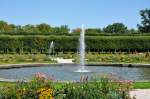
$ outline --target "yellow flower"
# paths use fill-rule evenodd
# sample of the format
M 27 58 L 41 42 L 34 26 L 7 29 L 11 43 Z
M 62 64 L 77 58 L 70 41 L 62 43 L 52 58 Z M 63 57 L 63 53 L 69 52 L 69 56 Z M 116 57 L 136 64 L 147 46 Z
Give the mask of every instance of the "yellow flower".
M 39 94 L 40 92 L 39 99 L 52 99 L 53 94 L 53 90 L 52 89 L 42 88 L 38 90 Z

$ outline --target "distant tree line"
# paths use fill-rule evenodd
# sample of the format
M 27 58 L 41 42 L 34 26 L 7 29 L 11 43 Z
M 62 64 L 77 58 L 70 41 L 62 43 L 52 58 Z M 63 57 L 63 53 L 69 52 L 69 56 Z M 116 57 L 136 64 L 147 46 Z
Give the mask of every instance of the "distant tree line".
M 0 33 L 38 33 L 36 34 L 40 33 L 44 33 L 42 34 L 47 33 L 68 33 L 69 31 L 69 29 L 67 25 L 63 25 L 59 27 L 52 27 L 48 24 L 44 23 L 35 25 L 28 24 L 23 26 L 19 25 L 9 24 L 8 23 L 4 21 L 0 21 Z
M 48 24 L 44 23 L 36 25 L 34 25 L 28 24 L 23 26 L 19 25 L 9 24 L 6 22 L 2 20 L 0 22 L 0 33 L 7 34 L 26 34 L 24 35 L 33 34 L 57 34 L 55 35 L 60 34 L 69 34 L 70 29 L 69 29 L 67 25 L 63 25 L 59 27 L 53 27 Z M 101 33 L 136 33 L 140 31 L 138 31 L 133 29 L 129 30 L 128 29 L 123 23 L 114 23 L 112 24 L 107 26 L 102 29 L 100 28 L 88 28 L 84 31 L 88 34 Z M 76 28 L 71 31 L 71 33 L 79 33 L 81 32 L 81 28 Z
M 67 25 L 63 25 L 58 27 L 53 27 L 48 24 L 44 23 L 39 24 L 35 25 L 28 24 L 23 26 L 19 25 L 12 24 L 8 24 L 8 23 L 2 20 L 0 22 L 0 34 L 9 34 L 13 35 L 17 34 L 21 34 L 25 35 L 32 34 L 37 35 L 35 34 L 46 35 L 52 34 L 57 35 L 61 34 L 64 35 L 68 35 L 70 31 L 70 30 Z M 137 34 L 144 33 L 150 33 L 150 9 L 145 9 L 143 10 L 140 11 L 141 20 L 142 18 L 141 24 L 137 24 L 138 30 L 133 29 L 129 29 L 122 23 L 114 23 L 107 26 L 102 29 L 100 28 L 88 28 L 85 30 L 87 34 L 92 35 L 99 33 L 99 34 L 104 33 L 119 34 L 119 33 L 124 35 L 124 33 L 130 34 L 134 34 L 139 33 Z M 77 28 L 71 31 L 73 35 L 74 32 L 75 33 L 79 34 L 81 32 L 81 28 Z

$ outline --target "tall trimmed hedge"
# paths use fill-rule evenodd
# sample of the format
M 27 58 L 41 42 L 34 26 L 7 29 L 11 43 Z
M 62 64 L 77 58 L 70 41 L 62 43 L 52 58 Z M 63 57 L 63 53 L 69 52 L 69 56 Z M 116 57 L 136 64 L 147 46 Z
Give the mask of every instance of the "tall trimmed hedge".
M 142 51 L 149 50 L 150 48 L 150 37 L 144 36 L 105 36 L 101 37 L 87 37 L 87 46 L 88 48 L 86 49 L 104 50 L 120 50 L 124 51 L 133 50 L 131 51 L 136 50 Z
M 79 41 L 78 38 L 80 37 L 76 36 L 0 36 L 0 53 L 48 53 L 48 51 L 51 41 L 54 41 L 54 45 L 55 49 L 56 52 L 65 51 L 72 51 L 76 52 L 78 48 Z M 86 50 L 89 51 L 136 51 L 148 51 L 150 48 L 150 36 L 86 36 Z
M 39 35 L 44 36 L 78 36 L 81 34 L 79 33 L 31 33 L 17 32 L 19 33 L 15 32 L 7 32 L 9 33 L 4 32 L 2 33 L 0 33 L 0 36 L 4 36 L 2 35 L 9 36 L 35 36 Z M 150 33 L 142 33 L 138 32 L 132 33 L 128 32 L 124 33 L 105 33 L 103 32 L 99 33 L 95 33 L 89 32 L 84 34 L 87 36 L 150 36 Z

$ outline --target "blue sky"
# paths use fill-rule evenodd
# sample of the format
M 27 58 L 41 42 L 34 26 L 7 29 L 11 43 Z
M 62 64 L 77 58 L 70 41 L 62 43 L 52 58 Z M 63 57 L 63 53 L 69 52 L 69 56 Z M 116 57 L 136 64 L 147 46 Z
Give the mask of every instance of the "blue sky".
M 130 28 L 136 28 L 136 24 L 140 23 L 141 19 L 140 18 L 139 12 L 141 9 L 150 8 L 150 1 L 148 0 L 0 0 L 0 20 L 4 20 L 8 22 L 8 23 L 12 23 L 18 25 L 24 25 L 29 23 L 32 24 L 47 23 L 53 26 L 65 25 L 65 24 L 69 26 L 69 28 L 73 28 L 80 27 L 82 23 L 83 25 L 84 23 L 87 28 L 90 27 L 96 28 L 100 27 L 101 28 L 115 22 L 122 22 L 127 26 Z

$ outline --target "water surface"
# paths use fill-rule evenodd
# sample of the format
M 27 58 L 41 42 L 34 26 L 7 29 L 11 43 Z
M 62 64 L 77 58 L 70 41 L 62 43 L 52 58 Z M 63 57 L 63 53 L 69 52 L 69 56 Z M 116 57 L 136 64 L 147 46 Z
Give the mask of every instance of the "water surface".
M 150 80 L 150 68 L 141 68 L 131 67 L 133 68 L 125 67 L 120 67 L 102 66 L 89 66 L 85 67 L 88 68 L 88 69 L 93 72 L 84 73 L 74 72 L 80 67 L 76 66 L 49 66 L 45 67 L 31 67 L 23 68 L 5 69 L 0 69 L 0 78 L 13 79 L 21 80 L 24 79 L 28 79 L 32 78 L 34 74 L 38 72 L 42 72 L 48 74 L 48 75 L 52 75 L 58 80 L 79 80 L 81 76 L 85 75 L 90 77 L 93 76 L 98 76 L 108 74 L 116 75 L 116 76 L 124 79 L 133 80 Z

